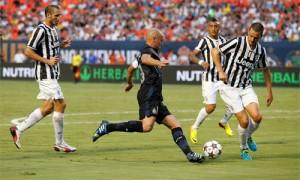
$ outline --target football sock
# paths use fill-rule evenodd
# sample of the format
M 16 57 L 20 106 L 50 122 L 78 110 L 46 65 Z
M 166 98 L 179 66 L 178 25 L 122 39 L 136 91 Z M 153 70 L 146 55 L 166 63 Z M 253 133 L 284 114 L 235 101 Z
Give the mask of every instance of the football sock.
M 220 123 L 224 124 L 224 125 L 228 123 L 229 119 L 232 117 L 233 113 L 232 114 L 228 108 L 226 108 L 225 113 L 223 117 L 220 121 Z
M 199 127 L 203 122 L 208 115 L 208 114 L 205 109 L 205 107 L 203 107 L 199 112 L 197 117 L 196 120 L 192 126 L 193 129 L 198 129 Z
M 22 122 L 16 126 L 17 128 L 20 132 L 24 132 L 26 130 L 31 127 L 38 122 L 43 118 L 42 112 L 41 112 L 40 108 L 35 109 L 23 122 Z
M 60 112 L 55 112 L 54 111 L 52 120 L 53 124 L 55 133 L 55 140 L 56 138 L 55 144 L 59 144 L 63 143 L 64 139 L 63 141 L 63 124 L 64 114 Z
M 247 128 L 243 128 L 239 125 L 238 124 L 238 129 L 240 140 L 240 148 L 243 149 L 247 149 L 247 139 L 248 135 L 247 132 Z
M 187 154 L 192 151 L 191 150 L 184 135 L 183 134 L 181 127 L 176 127 L 178 128 L 175 128 L 171 130 L 173 138 L 175 142 L 178 146 L 183 152 L 185 154 Z
M 131 121 L 119 123 L 109 123 L 107 126 L 108 133 L 109 132 L 115 131 L 130 132 L 143 132 L 143 128 L 142 123 L 141 121 L 135 121 L 133 120 Z
M 259 123 L 257 123 L 251 118 L 250 118 L 248 127 L 249 137 L 258 129 L 259 125 Z

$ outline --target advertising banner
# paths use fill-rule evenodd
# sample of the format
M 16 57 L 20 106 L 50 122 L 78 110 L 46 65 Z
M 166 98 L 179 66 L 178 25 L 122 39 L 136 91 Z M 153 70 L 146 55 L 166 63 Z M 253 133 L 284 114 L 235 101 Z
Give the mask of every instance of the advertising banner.
M 81 66 L 81 82 L 126 82 L 127 70 L 128 65 L 90 65 L 86 64 Z M 163 73 L 163 79 L 164 83 L 169 84 L 201 84 L 201 82 L 203 71 L 199 66 L 195 65 L 188 66 L 169 66 L 162 69 Z M 34 64 L 13 64 L 7 63 L 1 65 L 0 72 L 0 79 L 32 80 L 35 78 L 34 71 Z M 300 68 L 271 68 L 273 86 L 287 86 L 300 87 Z M 73 73 L 70 65 L 64 64 L 60 64 L 61 74 L 60 81 L 73 81 Z M 264 79 L 262 70 L 258 70 L 252 73 L 252 78 L 254 85 L 264 85 Z M 133 80 L 138 83 L 141 80 L 138 68 L 134 73 Z

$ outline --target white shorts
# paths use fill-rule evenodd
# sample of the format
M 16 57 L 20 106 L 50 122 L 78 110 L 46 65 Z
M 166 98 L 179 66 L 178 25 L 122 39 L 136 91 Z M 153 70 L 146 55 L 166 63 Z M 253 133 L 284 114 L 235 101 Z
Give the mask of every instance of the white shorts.
M 244 106 L 245 107 L 251 103 L 256 103 L 259 105 L 258 99 L 256 94 L 252 86 L 246 87 L 245 89 L 241 88 L 235 88 L 225 84 L 222 81 L 219 85 L 220 96 L 230 109 L 231 112 L 236 113 L 240 112 L 240 111 L 244 110 Z
M 217 95 L 219 87 L 219 83 L 217 82 L 206 81 L 202 81 L 202 95 L 204 99 L 203 103 L 206 104 L 216 104 Z
M 53 79 L 44 79 L 46 80 L 36 81 L 38 82 L 40 91 L 37 97 L 37 99 L 43 100 L 56 99 L 64 99 L 64 98 L 60 85 L 59 85 L 57 80 Z

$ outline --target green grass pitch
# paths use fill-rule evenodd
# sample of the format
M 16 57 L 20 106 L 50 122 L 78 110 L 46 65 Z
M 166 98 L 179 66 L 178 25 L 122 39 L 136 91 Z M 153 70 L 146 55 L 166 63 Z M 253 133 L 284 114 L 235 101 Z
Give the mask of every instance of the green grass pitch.
M 32 180 L 59 179 L 65 180 L 72 179 L 78 180 L 147 179 L 181 179 L 185 180 L 200 179 L 220 179 L 224 180 L 247 179 L 295 180 L 300 178 L 300 94 L 299 88 L 274 88 L 274 101 L 271 107 L 267 108 L 265 104 L 266 89 L 262 87 L 255 88 L 259 98 L 264 119 L 259 129 L 253 136 L 258 145 L 258 151 L 251 154 L 254 160 L 245 162 L 239 158 L 239 142 L 236 128 L 238 123 L 235 117 L 231 119 L 230 123 L 235 133 L 234 137 L 226 137 L 225 133 L 217 125 L 225 106 L 219 97 L 217 109 L 202 125 L 199 130 L 199 144 L 190 144 L 194 151 L 201 152 L 203 143 L 214 138 L 223 145 L 223 153 L 217 160 L 209 160 L 202 164 L 193 164 L 189 163 L 173 141 L 170 131 L 162 125 L 155 125 L 152 132 L 145 134 L 116 132 L 105 136 L 93 144 L 91 138 L 101 119 L 107 119 L 111 121 L 116 121 L 138 119 L 138 113 L 136 97 L 138 83 L 130 93 L 124 93 L 124 84 L 86 83 L 74 84 L 70 82 L 61 82 L 62 87 L 67 104 L 65 115 L 65 140 L 70 144 L 78 148 L 78 152 L 67 154 L 53 151 L 54 137 L 51 116 L 45 118 L 35 126 L 22 134 L 22 149 L 18 150 L 14 146 L 8 129 L 12 119 L 26 116 L 41 104 L 36 98 L 38 91 L 38 84 L 33 81 L 8 81 L 0 80 L 0 180 L 21 180 L 28 179 Z M 188 140 L 189 129 L 202 105 L 201 87 L 184 85 L 164 85 L 163 91 L 165 103 L 181 123 L 185 134 Z

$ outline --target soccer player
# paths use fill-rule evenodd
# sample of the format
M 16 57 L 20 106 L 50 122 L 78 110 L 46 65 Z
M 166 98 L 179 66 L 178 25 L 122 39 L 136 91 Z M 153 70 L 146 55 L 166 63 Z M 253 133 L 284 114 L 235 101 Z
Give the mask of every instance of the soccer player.
M 189 57 L 192 62 L 201 66 L 205 69 L 205 70 L 202 76 L 202 93 L 204 100 L 204 107 L 200 110 L 196 119 L 190 129 L 190 139 L 192 143 L 197 143 L 197 132 L 200 125 L 204 122 L 205 118 L 215 110 L 216 106 L 216 102 L 218 87 L 218 83 L 219 79 L 213 60 L 211 56 L 211 52 L 212 48 L 219 47 L 220 44 L 226 42 L 225 38 L 219 35 L 220 25 L 219 21 L 215 18 L 208 18 L 207 28 L 208 34 L 207 36 L 203 37 L 195 48 L 190 54 Z M 225 129 L 225 133 L 229 136 L 233 136 L 233 133 L 228 122 L 232 114 L 227 108 L 224 117 L 219 121 L 219 126 Z M 197 56 L 201 53 L 203 54 L 204 60 L 200 60 Z
M 61 11 L 59 6 L 54 5 L 50 5 L 45 8 L 45 14 L 46 18 L 44 22 L 38 25 L 35 29 L 29 41 L 25 50 L 25 54 L 31 59 L 35 61 L 35 77 L 39 85 L 40 92 L 36 98 L 44 101 L 41 107 L 36 109 L 22 122 L 16 126 L 10 128 L 11 135 L 16 146 L 19 150 L 21 148 L 20 135 L 28 129 L 33 126 L 43 118 L 53 112 L 53 122 L 55 133 L 55 140 L 54 151 L 73 152 L 77 149 L 65 143 L 63 136 L 63 128 L 64 112 L 66 105 L 62 91 L 58 81 L 60 75 L 59 58 L 60 47 L 64 48 L 69 47 L 71 42 L 70 39 L 65 39 L 60 43 L 56 27 L 61 16 Z
M 266 105 L 270 106 L 273 100 L 271 76 L 270 71 L 266 63 L 266 55 L 265 48 L 258 42 L 261 38 L 263 34 L 264 28 L 262 24 L 257 22 L 252 24 L 248 30 L 247 36 L 237 37 L 227 42 L 212 50 L 212 56 L 218 72 L 220 80 L 222 80 L 219 91 L 222 99 L 231 109 L 237 118 L 239 122 L 238 130 L 240 138 L 240 155 L 243 160 L 253 160 L 248 150 L 257 151 L 257 146 L 252 137 L 253 133 L 257 130 L 262 120 L 262 116 L 259 108 L 259 104 L 257 96 L 252 86 L 251 75 L 254 69 L 262 67 L 267 91 Z M 224 54 L 226 58 L 222 67 L 221 63 L 221 54 Z
M 167 107 L 163 104 L 162 89 L 162 75 L 161 68 L 167 65 L 169 61 L 160 59 L 159 50 L 164 38 L 163 34 L 157 29 L 149 29 L 146 35 L 146 46 L 140 51 L 140 55 L 138 59 L 138 63 L 136 62 L 129 66 L 128 71 L 128 78 L 127 80 L 128 84 L 124 91 L 128 91 L 132 88 L 133 84 L 131 79 L 134 69 L 139 66 L 142 76 L 142 82 L 139 90 L 137 96 L 139 107 L 139 120 L 131 120 L 127 122 L 115 123 L 110 123 L 107 121 L 103 120 L 92 138 L 94 142 L 103 135 L 116 131 L 129 132 L 135 132 L 146 133 L 151 131 L 155 123 L 163 124 L 172 131 L 171 133 L 175 142 L 187 157 L 188 161 L 200 163 L 204 161 L 204 157 L 201 155 L 192 151 L 184 135 L 180 124 L 177 120 L 175 116 L 170 113 Z

